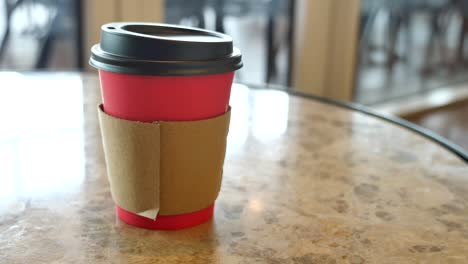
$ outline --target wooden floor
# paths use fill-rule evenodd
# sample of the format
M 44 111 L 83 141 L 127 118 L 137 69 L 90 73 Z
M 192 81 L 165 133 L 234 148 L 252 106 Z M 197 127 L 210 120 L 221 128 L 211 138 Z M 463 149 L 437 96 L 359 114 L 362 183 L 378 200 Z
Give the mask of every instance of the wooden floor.
M 432 130 L 442 136 L 443 136 L 462 147 L 468 151 L 468 100 L 453 106 L 431 111 L 420 115 L 408 118 L 408 120 L 413 122 L 421 126 Z

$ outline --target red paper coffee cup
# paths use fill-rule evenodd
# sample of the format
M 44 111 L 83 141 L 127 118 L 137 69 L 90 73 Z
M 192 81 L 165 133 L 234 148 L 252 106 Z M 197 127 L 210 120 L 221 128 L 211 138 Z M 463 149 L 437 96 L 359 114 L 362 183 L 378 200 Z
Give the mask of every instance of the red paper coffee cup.
M 220 33 L 199 29 L 155 23 L 109 23 L 101 27 L 101 42 L 92 47 L 90 64 L 99 69 L 104 111 L 112 116 L 128 120 L 147 122 L 160 121 L 178 121 L 199 120 L 219 116 L 227 111 L 234 71 L 242 67 L 241 55 L 238 49 L 233 46 L 231 37 Z M 129 212 L 117 206 L 117 214 L 125 223 L 149 229 L 180 229 L 200 224 L 212 218 L 214 205 L 198 211 L 180 215 L 158 216 L 155 221 Z

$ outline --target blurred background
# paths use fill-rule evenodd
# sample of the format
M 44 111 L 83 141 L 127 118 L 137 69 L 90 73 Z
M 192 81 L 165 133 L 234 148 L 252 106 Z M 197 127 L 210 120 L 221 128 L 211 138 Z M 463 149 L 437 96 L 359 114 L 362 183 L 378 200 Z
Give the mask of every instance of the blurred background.
M 81 29 L 80 29 L 82 13 L 79 1 L 68 0 L 0 0 L 0 33 L 1 39 L 0 46 L 0 66 L 2 70 L 18 70 L 22 71 L 43 70 L 77 70 L 83 67 L 81 49 L 82 36 L 80 36 Z
M 358 73 L 356 87 L 356 99 L 363 103 L 373 103 L 416 93 L 420 93 L 446 85 L 464 82 L 467 80 L 466 70 L 468 65 L 464 55 L 465 41 L 465 36 L 468 31 L 468 0 L 414 0 L 408 1 L 398 0 L 394 1 L 363 0 L 361 4 L 360 27 L 360 43 Z
M 204 28 L 230 34 L 243 53 L 245 67 L 237 73 L 236 81 L 250 85 L 266 85 L 273 88 L 286 89 L 364 104 L 385 113 L 399 116 L 431 129 L 468 148 L 467 123 L 463 120 L 468 111 L 468 57 L 465 39 L 468 32 L 468 0 L 344 0 L 193 0 L 188 1 L 176 0 L 0 0 L 0 69 L 6 71 L 93 71 L 87 64 L 90 46 L 99 41 L 99 28 L 101 24 L 113 21 L 140 21 L 163 22 Z

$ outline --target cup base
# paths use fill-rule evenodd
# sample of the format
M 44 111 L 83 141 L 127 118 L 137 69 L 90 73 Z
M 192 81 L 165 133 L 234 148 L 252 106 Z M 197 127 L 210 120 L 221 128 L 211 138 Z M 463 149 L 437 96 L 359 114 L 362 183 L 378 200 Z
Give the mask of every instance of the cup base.
M 116 206 L 117 215 L 121 220 L 130 225 L 131 225 L 147 229 L 160 230 L 174 230 L 187 228 L 195 226 L 206 222 L 212 218 L 214 209 L 214 203 L 208 207 L 198 211 L 190 213 L 178 215 L 164 216 L 158 216 L 156 220 L 152 220 L 135 214 L 127 211 L 123 209 L 118 206 Z

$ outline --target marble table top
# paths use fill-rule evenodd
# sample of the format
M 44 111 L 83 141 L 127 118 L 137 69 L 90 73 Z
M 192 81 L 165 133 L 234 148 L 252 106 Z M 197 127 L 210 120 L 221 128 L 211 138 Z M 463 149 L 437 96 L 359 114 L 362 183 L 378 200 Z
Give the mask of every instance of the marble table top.
M 98 78 L 94 75 L 1 73 L 0 98 L 0 210 L 0 263 L 302 263 L 468 263 L 468 165 L 445 148 L 407 129 L 358 112 L 273 90 L 251 89 L 241 85 L 234 85 L 231 101 L 232 118 L 221 193 L 216 203 L 214 220 L 196 227 L 178 231 L 151 231 L 130 226 L 117 219 L 109 191 L 96 111 L 100 99 Z

